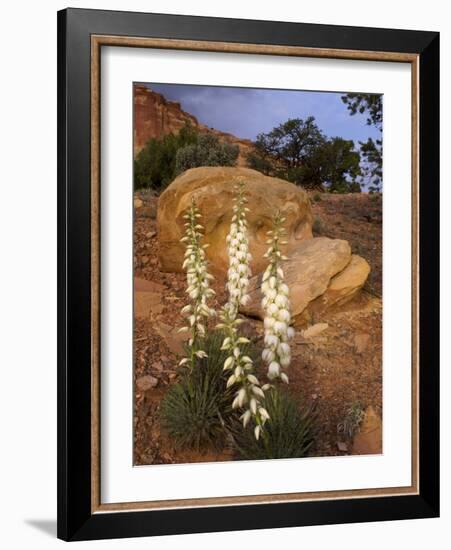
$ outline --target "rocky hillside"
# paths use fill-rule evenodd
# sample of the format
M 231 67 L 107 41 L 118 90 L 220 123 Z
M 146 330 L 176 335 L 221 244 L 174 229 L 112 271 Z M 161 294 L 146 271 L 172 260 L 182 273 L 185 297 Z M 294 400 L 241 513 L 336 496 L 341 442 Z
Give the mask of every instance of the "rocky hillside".
M 358 194 L 340 195 L 311 193 L 308 207 L 304 204 L 303 191 L 298 189 L 299 198 L 286 196 L 287 191 L 270 194 L 268 189 L 265 193 L 274 206 L 279 199 L 293 213 L 300 217 L 307 207 L 312 209 L 306 219 L 307 226 L 312 226 L 313 236 L 300 234 L 294 228 L 288 237 L 298 242 L 297 247 L 316 246 L 324 260 L 320 264 L 314 259 L 319 256 L 310 254 L 310 265 L 330 265 L 331 251 L 353 268 L 357 257 L 367 272 L 356 284 L 354 276 L 348 277 L 345 285 L 338 286 L 346 269 L 331 278 L 324 293 L 311 301 L 311 308 L 295 318 L 296 335 L 292 347 L 289 391 L 316 408 L 321 429 L 312 452 L 317 456 L 381 453 L 382 379 L 382 197 L 378 195 Z M 158 237 L 158 225 L 163 223 L 162 206 L 165 201 L 147 190 L 135 193 L 134 258 L 135 290 L 135 323 L 134 327 L 135 355 L 135 464 L 170 463 L 227 460 L 232 458 L 227 449 L 217 453 L 180 453 L 160 430 L 159 405 L 169 386 L 177 380 L 177 357 L 183 353 L 183 334 L 179 334 L 181 308 L 187 303 L 185 274 L 163 268 L 161 258 L 168 255 L 167 243 Z M 244 325 L 250 336 L 261 346 L 262 324 L 256 312 Z M 335 295 L 339 289 L 348 291 L 358 289 L 351 300 L 339 301 L 325 308 L 324 299 Z M 355 415 L 366 410 L 364 423 L 354 438 L 345 434 Z M 216 294 L 214 306 L 217 310 L 226 298 L 223 282 L 217 277 L 213 284 Z M 252 240 L 258 241 L 262 232 L 251 208 L 250 229 Z M 369 264 L 371 271 L 362 289 L 359 288 L 367 274 Z M 324 273 L 308 279 L 316 284 Z M 298 294 L 301 298 L 311 291 L 310 287 Z M 302 264 L 297 265 L 294 275 L 301 273 Z M 338 246 L 337 250 L 324 249 L 334 243 Z M 212 212 L 213 204 L 206 204 L 206 211 Z M 214 207 L 219 210 L 224 202 L 219 201 Z M 162 244 L 166 247 L 162 257 Z
M 238 166 L 246 166 L 245 157 L 252 148 L 252 142 L 201 124 L 196 117 L 183 110 L 178 102 L 170 101 L 160 94 L 143 85 L 134 85 L 134 152 L 135 156 L 141 151 L 147 141 L 152 138 L 158 138 L 171 133 L 176 133 L 186 124 L 190 124 L 201 132 L 214 134 L 222 141 L 239 146 Z

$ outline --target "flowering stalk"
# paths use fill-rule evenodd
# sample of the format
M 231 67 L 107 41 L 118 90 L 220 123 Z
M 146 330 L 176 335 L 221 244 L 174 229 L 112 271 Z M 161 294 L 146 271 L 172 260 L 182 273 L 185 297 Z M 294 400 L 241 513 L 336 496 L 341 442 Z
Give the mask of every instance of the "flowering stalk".
M 226 335 L 221 348 L 229 352 L 224 364 L 224 371 L 232 371 L 227 381 L 227 389 L 233 385 L 239 386 L 232 404 L 232 409 L 244 409 L 241 419 L 245 428 L 252 418 L 254 422 L 254 435 L 258 441 L 265 422 L 269 419 L 269 415 L 263 405 L 264 397 L 264 390 L 269 389 L 269 384 L 262 387 L 254 373 L 253 362 L 251 358 L 244 353 L 243 347 L 250 342 L 247 338 L 240 336 L 238 328 L 243 320 L 237 318 L 233 309 L 228 304 L 222 308 L 221 315 L 222 323 L 218 324 L 218 328 L 223 329 Z
M 245 184 L 241 180 L 235 187 L 235 194 L 232 221 L 229 233 L 226 238 L 227 248 L 229 259 L 228 280 L 226 285 L 229 295 L 229 301 L 228 301 L 232 316 L 236 317 L 240 305 L 245 305 L 250 299 L 247 292 L 251 275 L 250 263 L 252 259 L 249 249 L 247 233 L 247 227 L 246 214 L 249 210 L 246 206 L 247 200 L 245 194 Z
M 262 307 L 265 313 L 264 323 L 265 333 L 264 341 L 265 347 L 262 354 L 262 358 L 268 366 L 268 379 L 273 380 L 279 378 L 284 382 L 288 384 L 288 376 L 281 369 L 290 366 L 291 358 L 291 352 L 289 341 L 294 335 L 294 329 L 290 326 L 291 320 L 291 309 L 289 297 L 289 288 L 284 282 L 284 273 L 280 263 L 287 258 L 281 254 L 280 246 L 287 243 L 281 239 L 285 232 L 283 225 L 286 220 L 277 212 L 273 220 L 273 230 L 268 232 L 269 238 L 266 243 L 270 245 L 265 255 L 269 260 L 269 264 L 262 277 L 262 292 L 264 296 L 262 300 Z
M 188 344 L 190 349 L 189 355 L 180 361 L 180 365 L 187 365 L 192 369 L 195 364 L 195 359 L 208 357 L 205 351 L 201 349 L 201 341 L 206 335 L 206 324 L 210 316 L 214 315 L 214 310 L 208 306 L 207 301 L 216 293 L 210 287 L 210 281 L 213 277 L 207 270 L 207 263 L 205 251 L 207 244 L 201 245 L 203 227 L 197 222 L 201 216 L 193 198 L 188 212 L 184 215 L 185 223 L 185 235 L 180 241 L 186 245 L 185 258 L 183 266 L 187 274 L 187 287 L 186 291 L 192 302 L 181 309 L 181 313 L 187 315 L 188 326 L 181 328 L 179 332 L 191 332 Z
M 237 316 L 240 305 L 244 305 L 249 301 L 248 288 L 251 274 L 250 263 L 252 259 L 248 243 L 246 213 L 250 210 L 246 207 L 245 186 L 244 182 L 240 181 L 235 188 L 235 194 L 232 221 L 229 234 L 226 239 L 229 258 L 228 280 L 226 286 L 229 296 L 227 304 L 221 310 L 221 322 L 217 327 L 224 330 L 226 336 L 220 349 L 230 352 L 224 364 L 224 370 L 232 371 L 227 382 L 227 388 L 235 385 L 239 388 L 236 393 L 232 405 L 232 409 L 244 409 L 241 419 L 245 428 L 252 418 L 254 425 L 254 435 L 258 441 L 264 424 L 270 418 L 263 404 L 265 387 L 261 388 L 258 380 L 254 373 L 253 361 L 244 351 L 244 347 L 250 342 L 247 338 L 240 336 L 238 328 L 242 321 Z

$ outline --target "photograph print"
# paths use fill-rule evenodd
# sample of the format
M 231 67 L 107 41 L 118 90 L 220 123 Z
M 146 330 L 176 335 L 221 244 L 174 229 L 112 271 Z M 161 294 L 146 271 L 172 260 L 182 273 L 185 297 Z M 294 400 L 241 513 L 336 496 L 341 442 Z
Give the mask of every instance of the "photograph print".
M 359 93 L 246 88 L 141 82 L 133 84 L 134 338 L 134 465 L 170 464 L 382 454 L 382 284 L 383 96 L 367 90 Z

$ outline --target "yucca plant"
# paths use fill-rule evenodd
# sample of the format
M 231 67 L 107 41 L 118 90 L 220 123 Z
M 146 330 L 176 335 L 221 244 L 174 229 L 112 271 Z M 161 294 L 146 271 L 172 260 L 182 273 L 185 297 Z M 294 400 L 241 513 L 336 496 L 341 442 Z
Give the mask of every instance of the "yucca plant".
M 262 307 L 265 313 L 264 321 L 265 335 L 265 346 L 262 357 L 268 366 L 268 379 L 273 380 L 280 378 L 283 382 L 288 383 L 288 376 L 283 370 L 289 366 L 291 361 L 291 350 L 289 342 L 294 336 L 294 330 L 291 324 L 291 308 L 289 294 L 289 288 L 284 281 L 284 274 L 281 263 L 287 259 L 281 252 L 281 245 L 288 244 L 282 239 L 285 234 L 284 224 L 286 220 L 278 211 L 273 218 L 273 228 L 268 233 L 268 241 L 269 247 L 265 255 L 268 259 L 269 263 L 262 277 L 262 284 L 261 288 L 263 296 Z
M 186 271 L 187 277 L 187 293 L 191 302 L 181 309 L 181 313 L 186 316 L 187 325 L 179 329 L 179 332 L 190 332 L 190 337 L 186 351 L 186 356 L 180 361 L 180 365 L 186 365 L 193 369 L 196 359 L 208 357 L 202 348 L 201 343 L 206 335 L 208 318 L 215 314 L 214 310 L 207 304 L 215 293 L 210 284 L 213 277 L 208 271 L 208 263 L 206 258 L 205 249 L 208 245 L 202 244 L 203 234 L 203 227 L 199 222 L 201 215 L 193 196 L 190 207 L 184 217 L 185 221 L 185 235 L 180 241 L 185 244 L 185 259 L 182 266 Z
M 255 439 L 253 432 L 249 429 L 242 430 L 241 426 L 237 426 L 234 432 L 234 441 L 237 452 L 239 458 L 247 460 L 256 460 L 286 458 L 298 458 L 306 456 L 314 440 L 315 420 L 315 414 L 312 408 L 297 401 L 285 390 L 279 387 L 273 387 L 265 393 L 265 406 L 271 419 L 265 425 L 265 429 L 259 440 Z
M 220 315 L 221 322 L 218 326 L 224 331 L 226 336 L 221 349 L 228 350 L 228 355 L 223 368 L 230 373 L 227 382 L 227 387 L 233 386 L 236 390 L 235 397 L 232 403 L 232 408 L 242 412 L 240 417 L 244 428 L 251 422 L 254 428 L 254 437 L 258 439 L 269 416 L 264 406 L 264 391 L 268 385 L 261 385 L 255 374 L 253 359 L 245 353 L 244 348 L 250 341 L 241 332 L 240 327 L 242 320 L 238 318 L 239 307 L 246 304 L 250 299 L 248 294 L 249 280 L 252 274 L 250 266 L 252 259 L 249 249 L 247 215 L 248 209 L 244 181 L 239 181 L 234 188 L 234 199 L 233 214 L 229 233 L 226 239 L 229 262 L 226 288 L 228 292 L 228 301 L 222 309 Z
M 226 350 L 221 349 L 225 334 L 221 331 L 215 331 L 208 334 L 202 343 L 202 349 L 206 352 L 206 357 L 198 357 L 194 368 L 190 365 L 180 367 L 180 380 L 169 389 L 161 405 L 161 415 L 162 427 L 178 447 L 188 448 L 198 450 L 205 448 L 222 448 L 226 442 L 232 420 L 236 413 L 232 410 L 233 391 L 227 384 L 228 373 L 224 371 L 224 363 L 228 355 Z M 250 342 L 246 347 L 246 353 L 252 357 L 257 355 Z

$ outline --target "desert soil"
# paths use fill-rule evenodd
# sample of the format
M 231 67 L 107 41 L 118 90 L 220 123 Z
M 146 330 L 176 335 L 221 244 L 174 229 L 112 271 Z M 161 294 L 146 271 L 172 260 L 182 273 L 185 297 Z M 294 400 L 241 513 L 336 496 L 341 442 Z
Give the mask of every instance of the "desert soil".
M 352 441 L 347 441 L 337 434 L 337 425 L 343 421 L 349 408 L 357 402 L 363 410 L 371 406 L 378 417 L 382 417 L 382 200 L 381 195 L 354 194 L 350 195 L 312 194 L 312 206 L 315 220 L 314 235 L 348 240 L 353 252 L 365 258 L 371 266 L 371 273 L 360 296 L 346 305 L 322 314 L 314 323 L 327 323 L 327 328 L 315 337 L 306 340 L 300 333 L 306 326 L 298 324 L 289 373 L 290 378 L 289 391 L 309 404 L 314 405 L 317 412 L 319 431 L 312 454 L 316 456 L 344 455 L 352 453 Z M 144 205 L 135 209 L 134 248 L 135 278 L 135 312 L 134 345 L 135 362 L 134 461 L 136 465 L 227 460 L 233 459 L 232 451 L 226 449 L 220 453 L 207 450 L 204 454 L 177 451 L 160 428 L 159 405 L 169 386 L 177 380 L 177 359 L 182 352 L 182 343 L 176 329 L 181 326 L 180 310 L 187 303 L 185 292 L 185 278 L 183 274 L 164 273 L 159 270 L 156 224 L 157 196 L 141 194 Z M 247 324 L 249 330 L 258 340 L 262 333 L 260 322 L 250 320 Z M 216 283 L 216 306 L 225 302 L 223 285 Z

